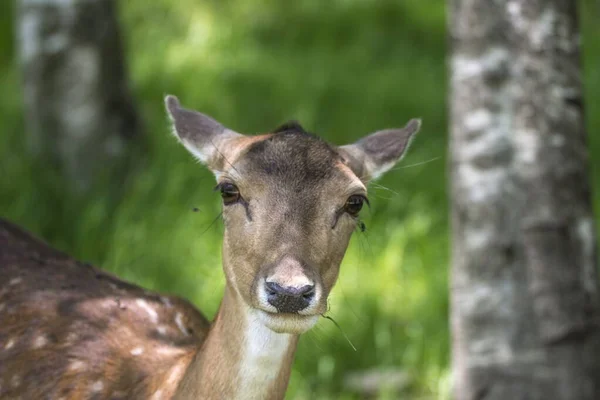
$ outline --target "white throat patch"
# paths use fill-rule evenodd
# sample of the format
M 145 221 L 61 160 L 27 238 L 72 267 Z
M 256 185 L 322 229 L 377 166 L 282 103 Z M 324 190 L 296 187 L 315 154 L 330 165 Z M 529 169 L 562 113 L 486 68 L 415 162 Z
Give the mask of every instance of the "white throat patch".
M 282 364 L 291 343 L 292 335 L 276 333 L 265 326 L 257 314 L 259 310 L 247 309 L 247 320 L 243 353 L 243 358 L 240 367 L 240 373 L 241 383 L 236 398 L 243 399 L 258 399 L 267 397 L 265 391 L 269 390 L 281 370 Z

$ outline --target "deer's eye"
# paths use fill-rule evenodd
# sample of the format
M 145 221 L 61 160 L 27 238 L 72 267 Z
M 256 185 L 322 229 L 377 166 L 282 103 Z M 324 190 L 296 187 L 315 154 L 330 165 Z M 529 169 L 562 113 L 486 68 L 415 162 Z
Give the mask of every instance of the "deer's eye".
M 221 196 L 223 200 L 224 205 L 228 205 L 233 204 L 239 201 L 240 197 L 240 193 L 238 188 L 234 184 L 226 182 L 221 183 L 217 186 L 220 190 Z
M 361 195 L 351 195 L 347 200 L 344 209 L 348 214 L 354 217 L 358 216 L 358 215 L 367 199 Z

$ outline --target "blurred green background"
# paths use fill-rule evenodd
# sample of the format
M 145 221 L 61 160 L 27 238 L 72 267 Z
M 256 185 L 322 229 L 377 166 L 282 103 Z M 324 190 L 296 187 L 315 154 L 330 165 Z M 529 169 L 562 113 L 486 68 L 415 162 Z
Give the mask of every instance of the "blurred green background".
M 446 7 L 443 0 L 332 0 L 326 1 L 218 0 L 127 0 L 119 3 L 132 83 L 147 132 L 139 141 L 135 173 L 129 174 L 117 196 L 110 186 L 98 187 L 85 196 L 70 194 L 63 179 L 28 155 L 24 130 L 20 76 L 15 57 L 13 1 L 4 0 L 0 5 L 0 215 L 20 223 L 67 253 L 110 269 L 122 277 L 148 287 L 185 296 L 211 317 L 216 311 L 223 287 L 220 254 L 222 226 L 219 220 L 220 197 L 212 191 L 213 178 L 170 136 L 162 99 L 165 93 L 177 94 L 185 105 L 205 112 L 235 130 L 247 133 L 265 132 L 292 118 L 300 120 L 304 127 L 337 144 L 345 144 L 377 129 L 403 125 L 410 117 L 423 117 L 423 128 L 402 164 L 370 187 L 372 210 L 364 214 L 368 231 L 355 234 L 341 269 L 341 278 L 331 297 L 331 313 L 357 350 L 356 352 L 332 322 L 322 319 L 314 330 L 302 336 L 288 393 L 288 399 L 352 399 L 360 396 L 344 383 L 350 372 L 389 371 L 402 374 L 407 383 L 400 392 L 382 390 L 377 398 L 449 399 L 449 358 L 448 295 L 449 239 L 447 185 L 447 62 Z M 600 4 L 593 0 L 584 0 L 582 11 L 587 118 L 595 181 L 600 177 L 600 139 L 594 133 L 600 129 Z

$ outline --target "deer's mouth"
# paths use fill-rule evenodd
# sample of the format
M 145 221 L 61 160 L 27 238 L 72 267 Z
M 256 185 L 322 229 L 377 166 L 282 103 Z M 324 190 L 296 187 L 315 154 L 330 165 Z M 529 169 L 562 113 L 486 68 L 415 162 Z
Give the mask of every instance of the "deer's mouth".
M 275 332 L 279 333 L 300 334 L 305 332 L 312 328 L 316 323 L 318 321 L 319 315 L 305 315 L 294 313 L 273 312 L 257 309 L 258 319 L 267 327 Z

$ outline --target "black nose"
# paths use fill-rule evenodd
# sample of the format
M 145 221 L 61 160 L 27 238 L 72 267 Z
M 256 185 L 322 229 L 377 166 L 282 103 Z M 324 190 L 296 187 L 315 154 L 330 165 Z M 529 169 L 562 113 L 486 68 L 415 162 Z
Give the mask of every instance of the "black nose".
M 274 282 L 266 282 L 265 284 L 268 302 L 276 308 L 279 312 L 290 313 L 296 313 L 308 307 L 315 294 L 315 285 L 306 285 L 300 288 L 292 287 L 283 287 Z

